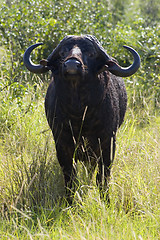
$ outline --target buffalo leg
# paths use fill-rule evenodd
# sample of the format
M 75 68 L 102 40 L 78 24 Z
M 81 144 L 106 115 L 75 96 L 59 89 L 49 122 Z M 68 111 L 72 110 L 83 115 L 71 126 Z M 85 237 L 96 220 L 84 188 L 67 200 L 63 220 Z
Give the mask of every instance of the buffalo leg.
M 100 195 L 103 198 L 109 203 L 110 202 L 109 197 L 108 190 L 109 192 L 109 185 L 111 166 L 114 158 L 115 152 L 116 143 L 115 140 L 115 136 L 113 136 L 107 143 L 103 143 L 103 147 L 102 145 L 101 148 L 100 152 L 101 152 L 99 161 L 98 166 L 98 172 L 96 178 L 97 186 L 99 187 Z
M 89 146 L 84 146 L 85 151 L 84 156 L 85 154 L 84 160 L 84 164 L 87 170 L 89 181 L 90 182 L 92 178 L 94 172 L 98 162 L 96 153 L 95 153 L 93 149 L 96 149 L 96 147 L 97 146 L 93 145 L 92 141 L 89 140 Z
M 65 184 L 66 194 L 66 198 L 69 204 L 73 203 L 72 202 L 72 199 L 71 194 L 72 196 L 72 191 L 74 191 L 73 184 L 76 178 L 76 172 L 73 164 L 74 146 L 71 140 L 66 142 L 66 137 L 64 138 L 61 136 L 56 145 L 57 156 L 58 160 L 63 172 Z

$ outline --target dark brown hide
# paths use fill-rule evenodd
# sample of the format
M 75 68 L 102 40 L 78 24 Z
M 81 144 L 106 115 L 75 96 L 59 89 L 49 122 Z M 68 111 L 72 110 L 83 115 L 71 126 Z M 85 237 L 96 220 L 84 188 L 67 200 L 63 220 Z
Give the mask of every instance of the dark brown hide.
M 107 193 L 108 189 L 108 181 L 110 174 L 111 165 L 114 157 L 115 149 L 115 142 L 116 132 L 118 128 L 122 123 L 126 109 L 127 100 L 127 96 L 123 80 L 106 71 L 98 74 L 103 66 L 103 56 L 101 56 L 94 41 L 84 37 L 70 37 L 62 41 L 59 51 L 59 55 L 54 59 L 49 59 L 48 65 L 52 70 L 53 74 L 51 83 L 48 89 L 45 102 L 46 115 L 53 134 L 56 145 L 57 155 L 60 164 L 64 174 L 66 189 L 72 189 L 72 183 L 76 176 L 75 170 L 73 166 L 73 155 L 76 160 L 84 161 L 88 168 L 90 177 L 98 163 L 97 184 L 102 194 Z M 69 64 L 68 72 L 64 66 L 68 60 L 73 60 L 73 64 Z M 74 60 L 79 62 L 78 67 L 74 66 Z M 71 194 L 67 191 L 68 198 Z
M 76 176 L 76 172 L 74 167 L 73 158 L 76 163 L 78 160 L 83 161 L 87 167 L 90 178 L 98 163 L 98 171 L 96 179 L 101 195 L 108 199 L 108 182 L 110 175 L 111 166 L 114 158 L 115 148 L 116 133 L 123 121 L 126 110 L 127 100 L 127 96 L 124 81 L 115 75 L 124 76 L 128 76 L 136 72 L 140 64 L 140 60 L 138 54 L 131 47 L 125 47 L 134 55 L 134 62 L 129 68 L 123 68 L 118 65 L 115 60 L 108 56 L 96 38 L 92 36 L 87 35 L 83 36 L 69 36 L 65 37 L 47 59 L 40 62 L 40 65 L 33 65 L 29 58 L 31 52 L 37 45 L 29 47 L 24 56 L 24 62 L 28 69 L 33 72 L 44 72 L 48 70 L 52 71 L 51 83 L 48 88 L 45 101 L 45 109 L 48 122 L 53 134 L 55 142 L 58 160 L 63 171 L 68 201 L 72 201 L 70 188 L 73 190 L 73 182 Z

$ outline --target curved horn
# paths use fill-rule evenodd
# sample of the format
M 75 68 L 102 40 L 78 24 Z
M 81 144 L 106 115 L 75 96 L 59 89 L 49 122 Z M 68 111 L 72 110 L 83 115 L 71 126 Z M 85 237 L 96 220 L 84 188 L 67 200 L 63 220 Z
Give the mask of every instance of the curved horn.
M 133 75 L 138 69 L 140 66 L 140 57 L 138 53 L 132 48 L 128 46 L 122 46 L 131 52 L 134 58 L 134 60 L 133 64 L 128 67 L 125 68 L 118 65 L 115 61 L 111 60 L 106 61 L 107 67 L 105 64 L 105 68 L 113 74 L 117 76 L 126 77 Z M 107 56 L 108 58 L 108 55 Z
M 23 58 L 24 65 L 26 66 L 28 70 L 34 73 L 44 73 L 48 71 L 47 67 L 44 66 L 40 64 L 37 65 L 32 62 L 30 56 L 30 55 L 33 50 L 34 49 L 40 45 L 43 45 L 43 43 L 37 43 L 35 44 L 30 46 L 25 52 Z

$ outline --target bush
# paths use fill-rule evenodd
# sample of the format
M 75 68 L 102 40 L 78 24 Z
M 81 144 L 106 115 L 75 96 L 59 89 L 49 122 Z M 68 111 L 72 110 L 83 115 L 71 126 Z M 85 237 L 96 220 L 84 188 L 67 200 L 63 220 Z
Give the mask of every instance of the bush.
M 48 0 L 36 1 L 32 0 L 28 1 L 13 0 L 12 2 L 8 2 L 1 7 L 0 26 L 0 33 L 1 45 L 6 51 L 6 56 L 2 58 L 1 65 L 1 74 L 5 76 L 5 85 L 9 85 L 17 82 L 25 86 L 24 76 L 26 69 L 23 65 L 22 59 L 25 49 L 32 44 L 36 42 L 44 42 L 43 48 L 38 48 L 32 56 L 34 61 L 38 63 L 38 60 L 47 57 L 65 35 L 74 34 L 93 34 L 98 38 L 110 55 L 116 58 L 122 66 L 128 66 L 132 61 L 132 56 L 121 47 L 125 44 L 134 47 L 140 54 L 142 63 L 141 68 L 136 74 L 128 80 L 128 86 L 133 97 L 135 90 L 137 93 L 137 100 L 135 106 L 138 106 L 137 101 L 141 101 L 139 96 L 143 92 L 145 96 L 154 96 L 155 107 L 159 107 L 160 98 L 159 93 L 160 82 L 159 65 L 160 58 L 159 41 L 159 37 L 160 31 L 158 17 L 159 8 L 155 6 L 157 0 L 152 0 L 145 1 L 145 7 L 143 8 L 142 3 L 138 0 L 133 6 L 133 1 L 116 1 L 118 0 L 108 1 L 104 0 L 102 1 L 92 0 L 78 1 L 72 0 L 66 1 Z M 20 97 L 24 92 L 19 90 L 20 86 L 17 85 L 16 95 L 17 97 L 17 90 Z M 152 1 L 152 11 L 148 13 L 148 6 Z M 152 23 L 151 25 L 147 19 L 147 15 Z M 153 22 L 152 14 L 155 14 Z M 40 76 L 41 80 L 44 80 L 44 77 Z M 33 79 L 31 74 L 31 80 Z

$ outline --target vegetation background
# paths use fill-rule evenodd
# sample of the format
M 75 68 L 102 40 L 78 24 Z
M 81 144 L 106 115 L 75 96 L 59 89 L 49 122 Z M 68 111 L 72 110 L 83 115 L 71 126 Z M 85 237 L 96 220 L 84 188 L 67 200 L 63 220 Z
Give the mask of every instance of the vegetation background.
M 160 114 L 160 0 L 83 0 L 64 0 L 23 0 L 0 0 L 0 6 L 0 135 L 0 239 L 7 239 L 121 239 L 160 239 Z M 132 61 L 131 56 L 123 49 L 123 45 L 130 45 L 139 52 L 142 61 L 140 70 L 133 76 L 125 79 L 128 95 L 128 108 L 125 121 L 118 134 L 116 156 L 112 171 L 110 186 L 111 203 L 109 207 L 99 199 L 99 194 L 94 179 L 90 185 L 87 181 L 87 172 L 83 165 L 79 164 L 79 177 L 80 185 L 75 194 L 75 199 L 72 207 L 67 206 L 62 200 L 64 195 L 64 185 L 60 167 L 57 161 L 52 136 L 45 118 L 43 102 L 49 81 L 49 75 L 34 75 L 28 72 L 24 66 L 22 60 L 25 49 L 32 44 L 38 42 L 44 42 L 43 47 L 36 50 L 32 56 L 35 63 L 48 55 L 64 36 L 69 34 L 93 34 L 98 38 L 108 53 L 117 59 L 121 65 L 128 66 Z

